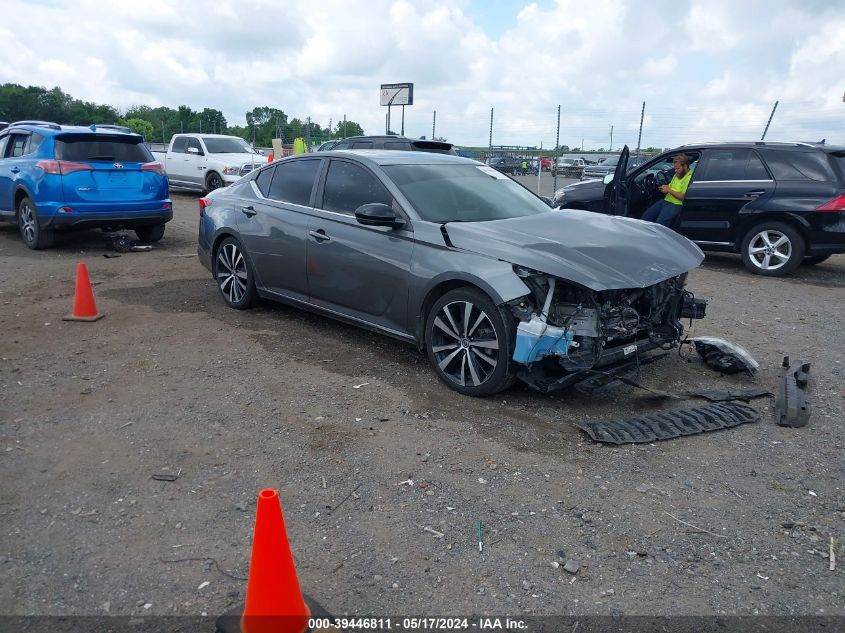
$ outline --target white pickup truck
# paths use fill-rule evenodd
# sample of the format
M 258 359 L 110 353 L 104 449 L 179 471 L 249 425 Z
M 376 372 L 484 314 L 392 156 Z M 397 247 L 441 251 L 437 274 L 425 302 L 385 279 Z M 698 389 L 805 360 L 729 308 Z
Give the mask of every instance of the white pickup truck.
M 267 162 L 267 158 L 260 154 L 244 139 L 234 136 L 210 134 L 175 134 L 166 152 L 153 152 L 154 157 L 164 165 L 171 188 L 189 189 L 206 192 L 232 184 L 242 176 Z

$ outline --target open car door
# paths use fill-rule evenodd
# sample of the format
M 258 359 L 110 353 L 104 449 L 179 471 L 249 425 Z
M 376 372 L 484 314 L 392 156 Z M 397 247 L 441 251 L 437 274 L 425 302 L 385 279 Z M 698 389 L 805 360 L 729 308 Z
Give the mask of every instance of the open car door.
M 607 183 L 604 194 L 605 208 L 605 212 L 610 215 L 627 215 L 627 211 L 628 195 L 626 178 L 629 159 L 629 150 L 626 144 L 622 151 L 614 173 L 611 180 Z

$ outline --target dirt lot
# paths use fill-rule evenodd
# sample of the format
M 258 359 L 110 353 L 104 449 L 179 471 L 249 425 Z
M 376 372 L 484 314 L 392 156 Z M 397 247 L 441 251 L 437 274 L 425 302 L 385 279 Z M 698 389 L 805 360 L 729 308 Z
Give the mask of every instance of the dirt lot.
M 755 400 L 763 420 L 736 429 L 658 443 L 616 448 L 593 444 L 573 423 L 583 418 L 619 417 L 670 406 L 628 386 L 598 400 L 571 390 L 544 396 L 519 386 L 488 400 L 464 398 L 439 383 L 422 355 L 398 342 L 289 307 L 267 304 L 245 313 L 227 309 L 196 257 L 197 197 L 174 194 L 176 218 L 155 251 L 106 259 L 103 235 L 93 231 L 64 238 L 49 252 L 28 251 L 13 227 L 0 228 L 0 413 L 2 436 L 0 520 L 0 614 L 218 614 L 243 600 L 257 492 L 266 486 L 279 488 L 301 584 L 334 614 L 790 614 L 845 615 L 844 552 L 835 571 L 829 571 L 829 537 L 845 543 L 843 307 L 845 300 L 845 255 L 782 280 L 751 276 L 734 256 L 712 256 L 690 276 L 690 288 L 710 301 L 707 319 L 696 324 L 695 335 L 718 335 L 745 346 L 762 365 L 756 378 L 724 377 L 675 354 L 642 370 L 641 382 L 656 389 L 774 386 L 783 354 L 812 362 L 812 419 L 805 429 L 785 429 L 773 424 L 769 399 Z M 77 261 L 87 262 L 103 319 L 95 324 L 62 322 L 70 308 Z M 485 548 L 477 551 L 476 522 L 483 523 Z M 180 475 L 173 483 L 150 479 L 162 471 Z M 581 561 L 576 576 L 562 570 L 567 559 Z

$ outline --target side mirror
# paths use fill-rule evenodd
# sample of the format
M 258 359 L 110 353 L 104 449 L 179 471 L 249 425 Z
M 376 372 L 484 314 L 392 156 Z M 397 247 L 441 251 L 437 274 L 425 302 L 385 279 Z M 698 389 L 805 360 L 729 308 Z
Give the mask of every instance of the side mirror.
M 188 154 L 199 155 L 201 153 L 199 149 L 195 147 L 189 147 L 185 150 Z
M 614 176 L 613 172 L 609 174 L 605 175 L 603 179 L 603 183 L 606 185 L 611 183 L 613 180 Z
M 355 214 L 356 220 L 361 224 L 367 226 L 381 226 L 398 227 L 405 224 L 405 220 L 398 216 L 391 206 L 383 203 L 370 203 L 361 206 L 356 209 Z
M 555 206 L 552 197 L 542 196 L 540 197 L 547 203 L 549 207 L 554 208 L 555 208 Z

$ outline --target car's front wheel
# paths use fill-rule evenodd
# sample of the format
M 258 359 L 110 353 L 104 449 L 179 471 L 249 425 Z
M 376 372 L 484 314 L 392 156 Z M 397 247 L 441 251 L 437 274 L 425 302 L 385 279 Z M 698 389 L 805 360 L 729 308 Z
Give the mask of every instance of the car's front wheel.
M 473 396 L 487 396 L 510 386 L 515 379 L 511 366 L 512 317 L 498 308 L 485 294 L 475 288 L 458 288 L 443 295 L 431 308 L 426 323 L 426 349 L 430 360 L 437 374 L 449 387 L 463 394 Z
M 155 242 L 159 241 L 163 238 L 165 231 L 165 224 L 153 225 L 155 226 L 140 227 L 136 228 L 135 232 L 139 240 L 145 242 Z
M 36 250 L 44 249 L 49 247 L 53 244 L 54 234 L 52 230 L 41 228 L 36 208 L 32 201 L 28 197 L 24 197 L 18 206 L 18 223 L 21 236 L 26 246 L 31 249 Z
M 221 176 L 215 172 L 210 172 L 206 178 L 206 192 L 208 193 L 224 186 Z
M 252 305 L 256 294 L 253 271 L 247 255 L 238 241 L 231 237 L 227 237 L 220 244 L 215 254 L 213 270 L 218 289 L 225 302 L 231 307 L 239 310 L 248 308 Z
M 752 273 L 768 276 L 782 276 L 793 272 L 802 262 L 806 248 L 803 238 L 798 231 L 788 224 L 777 222 L 764 222 L 753 227 L 746 235 L 742 243 L 741 252 L 744 265 Z

